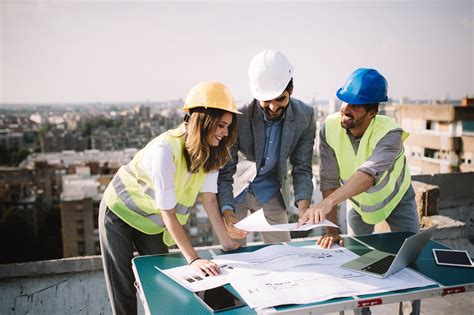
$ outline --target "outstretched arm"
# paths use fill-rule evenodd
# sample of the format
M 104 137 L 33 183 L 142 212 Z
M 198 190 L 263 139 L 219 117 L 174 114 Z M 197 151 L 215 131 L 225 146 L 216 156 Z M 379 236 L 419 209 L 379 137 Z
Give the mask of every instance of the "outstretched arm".
M 202 195 L 201 200 L 208 215 L 210 221 L 224 250 L 232 250 L 237 248 L 241 246 L 230 238 L 239 239 L 246 237 L 247 232 L 236 228 L 231 224 L 223 220 L 218 204 L 216 194 L 209 192 L 204 192 L 200 194 Z
M 317 205 L 308 209 L 298 222 L 301 223 L 318 223 L 326 219 L 326 215 L 330 213 L 332 209 L 342 202 L 367 190 L 369 187 L 373 186 L 375 182 L 374 178 L 370 175 L 361 171 L 358 171 L 351 176 L 346 184 L 337 189 L 326 197 Z
M 361 171 L 357 171 L 348 181 L 345 185 L 335 190 L 323 191 L 323 200 L 318 204 L 308 209 L 300 219 L 299 221 L 299 225 L 306 223 L 318 223 L 326 219 L 326 218 L 334 223 L 337 223 L 337 205 L 342 202 L 365 191 L 375 183 L 374 178 L 370 175 Z M 318 244 L 325 248 L 330 248 L 335 241 L 342 245 L 342 241 L 337 228 L 328 227 L 327 234 L 318 240 Z
M 194 270 L 203 276 L 208 275 L 218 275 L 220 271 L 219 267 L 213 262 L 206 259 L 201 259 L 196 252 L 193 247 L 183 228 L 178 220 L 176 216 L 176 211 L 174 208 L 169 210 L 163 210 L 161 213 L 166 227 L 175 241 L 178 247 L 181 251 Z

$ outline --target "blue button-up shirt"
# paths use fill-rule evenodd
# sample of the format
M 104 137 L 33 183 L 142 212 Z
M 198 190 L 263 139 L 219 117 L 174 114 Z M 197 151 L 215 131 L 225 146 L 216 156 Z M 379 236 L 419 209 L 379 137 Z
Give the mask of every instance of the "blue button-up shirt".
M 265 204 L 279 191 L 280 187 L 278 176 L 278 166 L 281 144 L 281 135 L 285 113 L 281 119 L 274 121 L 268 120 L 263 110 L 260 111 L 263 117 L 265 126 L 265 145 L 262 163 L 256 177 L 247 189 L 237 196 L 236 201 L 240 203 L 243 201 L 245 193 L 248 189 L 251 189 L 260 204 Z

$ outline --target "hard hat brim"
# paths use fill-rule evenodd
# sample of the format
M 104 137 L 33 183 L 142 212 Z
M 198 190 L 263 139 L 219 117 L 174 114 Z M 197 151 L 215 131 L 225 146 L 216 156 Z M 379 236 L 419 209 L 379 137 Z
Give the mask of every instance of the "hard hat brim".
M 224 110 L 226 111 L 237 114 L 242 114 L 242 112 L 241 112 L 237 109 L 233 110 Z
M 281 91 L 272 91 L 260 92 L 258 91 L 254 88 L 251 89 L 252 96 L 256 99 L 260 101 L 267 101 L 272 100 L 276 98 L 281 95 L 286 87 L 286 84 L 285 87 L 283 87 Z
M 188 113 L 189 113 L 190 109 L 201 107 L 206 109 L 211 108 L 221 109 L 221 110 L 232 113 L 239 114 L 243 114 L 237 109 L 233 110 L 229 109 L 223 109 L 219 107 L 207 106 L 201 106 L 189 107 L 186 105 L 184 105 L 182 109 L 184 111 Z
M 389 97 L 385 97 L 379 100 L 370 100 L 364 101 L 362 96 L 359 96 L 360 99 L 355 99 L 351 97 L 343 92 L 343 88 L 341 88 L 336 92 L 336 97 L 337 95 L 338 99 L 349 104 L 358 105 L 368 104 L 372 104 L 384 102 L 387 102 L 388 98 Z

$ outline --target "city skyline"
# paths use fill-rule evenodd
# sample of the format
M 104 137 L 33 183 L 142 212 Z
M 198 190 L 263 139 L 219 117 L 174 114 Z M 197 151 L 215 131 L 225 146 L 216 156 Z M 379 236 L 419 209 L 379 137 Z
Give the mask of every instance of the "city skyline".
M 286 54 L 295 68 L 295 97 L 306 101 L 334 99 L 336 91 L 350 72 L 359 67 L 372 67 L 378 69 L 389 81 L 389 95 L 393 98 L 435 99 L 460 98 L 474 93 L 474 0 L 440 1 L 419 0 L 415 1 L 364 1 L 256 2 L 140 2 L 30 1 L 1 3 L 1 54 L 0 103 L 90 103 L 160 101 L 183 98 L 191 87 L 199 81 L 218 80 L 229 86 L 237 100 L 244 101 L 251 98 L 248 86 L 247 69 L 252 56 L 264 49 L 278 49 Z

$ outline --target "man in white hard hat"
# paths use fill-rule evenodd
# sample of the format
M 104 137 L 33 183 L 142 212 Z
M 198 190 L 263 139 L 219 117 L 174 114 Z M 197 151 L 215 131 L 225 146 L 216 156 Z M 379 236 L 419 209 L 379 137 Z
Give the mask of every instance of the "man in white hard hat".
M 311 107 L 291 96 L 293 91 L 293 68 L 284 54 L 274 50 L 265 50 L 254 56 L 251 61 L 248 72 L 251 92 L 254 98 L 251 102 L 240 109 L 242 113 L 237 119 L 238 138 L 232 149 L 232 158 L 219 173 L 218 188 L 219 201 L 226 225 L 231 225 L 246 217 L 248 213 L 262 209 L 269 224 L 281 224 L 288 223 L 289 184 L 288 165 L 292 164 L 292 178 L 295 204 L 302 214 L 309 206 L 313 190 L 312 177 L 312 158 L 316 124 L 314 111 Z M 262 238 L 265 243 L 284 242 L 290 241 L 290 232 L 262 232 Z

